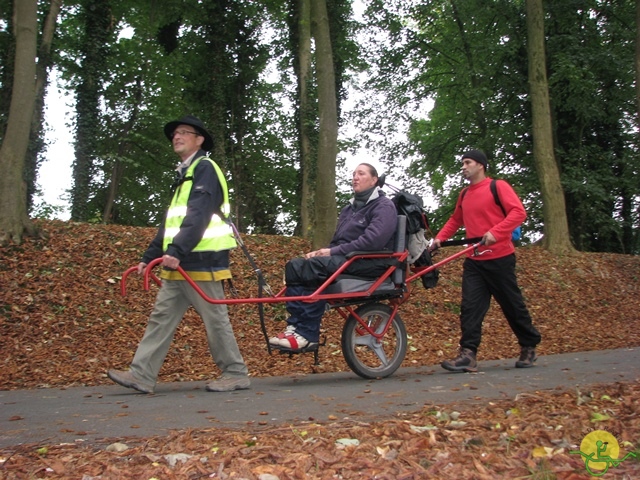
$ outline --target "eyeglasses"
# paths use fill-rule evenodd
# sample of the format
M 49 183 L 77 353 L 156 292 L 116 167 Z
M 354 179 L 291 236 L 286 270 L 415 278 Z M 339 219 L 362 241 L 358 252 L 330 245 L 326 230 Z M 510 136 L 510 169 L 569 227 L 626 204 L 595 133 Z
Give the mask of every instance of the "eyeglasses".
M 194 131 L 180 130 L 176 130 L 172 133 L 171 137 L 172 139 L 177 135 L 184 136 L 188 134 L 192 134 L 197 136 L 200 135 L 199 133 Z

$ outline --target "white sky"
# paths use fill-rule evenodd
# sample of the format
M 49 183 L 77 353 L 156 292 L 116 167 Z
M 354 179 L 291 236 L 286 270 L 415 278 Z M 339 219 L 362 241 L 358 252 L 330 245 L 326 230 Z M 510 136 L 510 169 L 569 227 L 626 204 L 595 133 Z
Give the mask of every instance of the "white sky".
M 52 206 L 61 206 L 66 209 L 57 217 L 66 221 L 69 217 L 69 204 L 67 190 L 71 189 L 72 165 L 74 154 L 73 147 L 74 135 L 72 97 L 59 88 L 57 75 L 52 71 L 52 80 L 48 88 L 45 99 L 45 121 L 47 130 L 45 136 L 45 140 L 48 144 L 45 159 L 40 168 L 38 176 L 38 183 L 43 193 L 43 201 Z

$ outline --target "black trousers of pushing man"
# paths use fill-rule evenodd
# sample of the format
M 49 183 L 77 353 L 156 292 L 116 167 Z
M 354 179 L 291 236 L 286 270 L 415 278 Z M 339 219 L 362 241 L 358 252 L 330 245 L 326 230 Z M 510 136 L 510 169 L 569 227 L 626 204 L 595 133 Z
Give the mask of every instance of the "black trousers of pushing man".
M 518 284 L 515 272 L 516 259 L 515 253 L 501 258 L 490 260 L 474 260 L 468 257 L 463 265 L 461 315 L 460 313 L 461 333 L 460 347 L 477 352 L 481 341 L 483 320 L 490 306 L 490 302 L 492 295 L 500 306 L 521 347 L 534 347 L 540 343 L 541 335 L 533 324 Z

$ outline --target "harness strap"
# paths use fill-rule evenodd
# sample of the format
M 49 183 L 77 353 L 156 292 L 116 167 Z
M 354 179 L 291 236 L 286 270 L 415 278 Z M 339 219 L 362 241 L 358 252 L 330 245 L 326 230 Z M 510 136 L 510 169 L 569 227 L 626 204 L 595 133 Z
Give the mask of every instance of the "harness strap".
M 272 297 L 274 296 L 273 291 L 264 278 L 262 271 L 257 265 L 247 248 L 235 226 L 228 217 L 223 216 L 224 221 L 231 227 L 237 243 L 241 248 L 258 278 L 258 298 L 263 298 L 263 292 L 265 292 Z M 265 323 L 264 312 L 264 303 L 262 302 L 257 303 L 261 327 L 261 330 L 266 341 L 269 355 L 271 353 L 271 346 L 269 343 L 269 338 Z

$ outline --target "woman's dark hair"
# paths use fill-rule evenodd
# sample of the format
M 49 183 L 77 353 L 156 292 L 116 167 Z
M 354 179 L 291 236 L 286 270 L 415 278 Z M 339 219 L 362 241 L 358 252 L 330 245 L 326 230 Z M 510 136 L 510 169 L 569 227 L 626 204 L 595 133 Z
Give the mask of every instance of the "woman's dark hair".
M 371 175 L 377 178 L 380 178 L 376 169 L 373 165 L 363 162 L 358 165 L 363 165 L 367 166 L 369 170 Z

